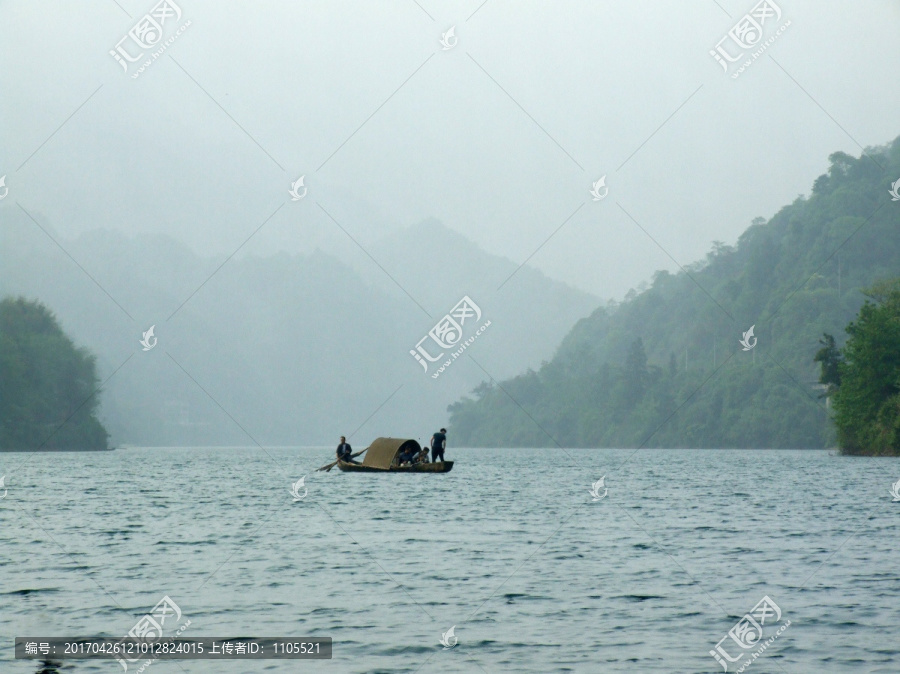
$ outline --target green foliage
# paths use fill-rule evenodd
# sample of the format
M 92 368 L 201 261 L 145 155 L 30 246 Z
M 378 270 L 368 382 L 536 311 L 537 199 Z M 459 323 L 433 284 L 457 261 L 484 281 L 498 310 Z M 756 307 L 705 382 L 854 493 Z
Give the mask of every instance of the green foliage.
M 843 362 L 839 363 L 840 387 L 834 397 L 835 421 L 840 447 L 845 454 L 900 455 L 900 278 L 871 288 L 865 292 L 874 302 L 867 301 L 860 310 L 858 318 L 846 327 L 849 338 L 843 350 Z
M 89 450 L 106 449 L 108 434 L 96 417 L 98 379 L 95 372 L 95 358 L 84 349 L 77 349 L 61 329 L 52 313 L 41 304 L 21 298 L 5 298 L 0 303 L 0 450 L 68 449 Z
M 553 359 L 538 370 L 494 385 L 484 385 L 449 408 L 455 441 L 471 446 L 651 447 L 820 448 L 835 444 L 835 430 L 817 390 L 814 359 L 821 334 L 835 334 L 857 314 L 865 298 L 858 290 L 895 273 L 900 266 L 900 209 L 891 205 L 888 191 L 892 178 L 900 174 L 900 137 L 889 146 L 868 149 L 861 159 L 835 152 L 829 172 L 817 180 L 809 199 L 800 197 L 768 220 L 756 218 L 733 247 L 716 242 L 705 259 L 676 274 L 657 272 L 650 287 L 619 304 L 611 303 L 579 322 L 561 344 Z M 742 351 L 737 340 L 753 324 L 758 342 L 752 352 Z M 882 434 L 898 419 L 890 413 L 892 401 L 870 413 L 883 415 Z M 834 345 L 817 361 L 830 367 L 828 385 L 835 376 Z
M 819 382 L 827 387 L 824 396 L 831 396 L 840 386 L 840 367 L 843 358 L 840 350 L 837 346 L 834 337 L 828 333 L 824 333 L 823 338 L 818 341 L 823 347 L 816 352 L 813 361 L 820 363 L 821 370 Z

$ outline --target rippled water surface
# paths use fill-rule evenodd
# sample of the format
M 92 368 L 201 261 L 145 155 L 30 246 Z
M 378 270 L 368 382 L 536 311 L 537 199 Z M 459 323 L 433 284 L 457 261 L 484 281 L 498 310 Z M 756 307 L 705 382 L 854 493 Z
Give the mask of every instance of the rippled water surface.
M 184 636 L 332 636 L 333 661 L 157 661 L 150 672 L 588 672 L 613 671 L 722 672 L 709 651 L 766 594 L 782 611 L 779 625 L 791 623 L 746 672 L 900 672 L 900 503 L 891 502 L 890 487 L 900 476 L 900 459 L 844 458 L 829 452 L 755 451 L 646 451 L 612 450 L 450 450 L 457 463 L 451 474 L 382 475 L 312 472 L 329 459 L 330 449 L 269 449 L 267 455 L 257 449 L 133 449 L 102 453 L 0 454 L 8 495 L 0 501 L 0 672 L 37 672 L 39 663 L 13 660 L 14 636 L 124 635 L 164 594 L 173 598 L 191 624 Z M 67 661 L 59 672 L 122 672 L 114 661 Z M 289 493 L 291 483 L 306 474 L 307 497 L 296 503 Z M 605 474 L 606 497 L 593 502 L 590 484 Z M 459 643 L 445 651 L 438 640 L 453 625 Z M 741 650 L 733 642 L 725 647 L 734 658 Z

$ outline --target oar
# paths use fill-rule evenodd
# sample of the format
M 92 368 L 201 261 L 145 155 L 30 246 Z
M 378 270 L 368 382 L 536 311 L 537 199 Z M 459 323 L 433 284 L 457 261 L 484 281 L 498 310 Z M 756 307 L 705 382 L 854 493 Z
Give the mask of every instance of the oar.
M 319 468 L 316 472 L 321 471 L 329 472 L 333 467 L 337 465 L 338 461 L 334 461 Z M 352 454 L 351 457 L 352 458 L 356 457 L 364 453 L 369 448 L 367 448 Z

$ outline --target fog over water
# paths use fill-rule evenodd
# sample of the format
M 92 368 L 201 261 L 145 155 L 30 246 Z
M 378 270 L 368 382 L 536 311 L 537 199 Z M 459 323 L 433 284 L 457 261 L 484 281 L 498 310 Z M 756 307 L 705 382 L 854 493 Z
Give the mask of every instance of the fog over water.
M 102 381 L 114 374 L 150 325 L 175 362 L 143 372 L 132 362 L 103 389 L 103 412 L 116 444 L 242 444 L 249 435 L 264 444 L 331 442 L 337 433 L 388 434 L 415 418 L 425 433 L 446 421 L 446 407 L 485 380 L 512 376 L 549 359 L 578 318 L 646 283 L 659 268 L 674 271 L 703 257 L 715 240 L 731 244 L 756 216 L 767 217 L 808 189 L 835 149 L 858 155 L 863 147 L 894 138 L 900 90 L 892 85 L 900 49 L 895 37 L 900 11 L 896 3 L 791 2 L 761 15 L 766 48 L 745 72 L 723 71 L 711 53 L 750 9 L 739 2 L 556 3 L 552 8 L 504 3 L 257 3 L 247 5 L 183 2 L 163 18 L 163 49 L 147 68 L 129 32 L 151 8 L 135 0 L 74 7 L 66 3 L 3 3 L 0 39 L 3 133 L 0 162 L 9 194 L 0 204 L 4 238 L 2 291 L 45 301 L 76 341 L 97 353 Z M 410 353 L 422 337 L 466 295 L 493 321 L 474 356 L 431 382 Z M 601 200 L 589 191 L 602 177 Z M 206 393 L 184 378 L 190 372 Z
M 28 404 L 14 410 L 45 443 L 83 410 L 108 452 L 0 451 L 0 671 L 56 674 L 120 669 L 110 662 L 14 660 L 15 636 L 123 635 L 167 596 L 191 622 L 189 636 L 332 636 L 335 658 L 328 662 L 247 661 L 155 663 L 150 671 L 502 672 L 693 671 L 897 671 L 897 522 L 900 468 L 896 460 L 794 449 L 830 446 L 832 405 L 813 359 L 822 330 L 837 332 L 862 305 L 861 287 L 896 267 L 892 227 L 900 181 L 867 153 L 897 163 L 900 101 L 900 4 L 893 0 L 627 0 L 538 2 L 425 0 L 219 3 L 208 0 L 93 0 L 89 3 L 0 1 L 0 396 L 17 387 Z M 443 426 L 453 470 L 435 460 L 428 473 L 322 471 L 341 435 L 359 452 L 379 437 L 428 441 Z M 26 386 L 39 378 L 45 392 L 92 390 L 60 424 L 45 422 L 66 407 L 43 400 Z M 8 296 L 38 301 L 59 320 L 40 323 L 40 310 Z M 707 265 L 712 293 L 690 274 Z M 27 338 L 9 337 L 15 317 Z

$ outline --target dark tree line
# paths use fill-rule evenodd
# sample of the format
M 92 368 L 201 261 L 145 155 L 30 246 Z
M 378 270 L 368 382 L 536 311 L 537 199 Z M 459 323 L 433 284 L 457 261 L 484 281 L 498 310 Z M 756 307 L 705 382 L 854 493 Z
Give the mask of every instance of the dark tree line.
M 862 307 L 857 318 L 846 327 L 848 339 L 843 349 L 838 349 L 832 336 L 826 333 L 821 341 L 823 347 L 814 358 L 821 364 L 821 381 L 833 397 L 834 417 L 839 445 L 843 453 L 873 455 L 900 455 L 900 278 L 877 285 L 865 291 L 869 299 Z
M 96 372 L 95 357 L 83 348 L 77 348 L 62 330 L 53 314 L 41 304 L 21 298 L 4 298 L 0 303 L 0 450 L 66 449 L 71 450 L 101 450 L 107 448 L 108 434 L 96 416 L 98 398 L 96 394 L 99 382 Z

